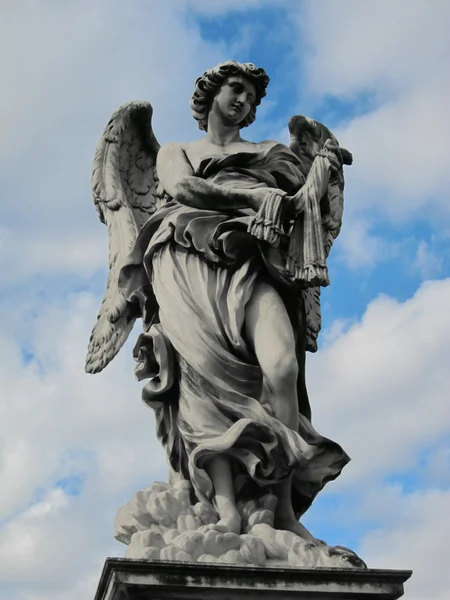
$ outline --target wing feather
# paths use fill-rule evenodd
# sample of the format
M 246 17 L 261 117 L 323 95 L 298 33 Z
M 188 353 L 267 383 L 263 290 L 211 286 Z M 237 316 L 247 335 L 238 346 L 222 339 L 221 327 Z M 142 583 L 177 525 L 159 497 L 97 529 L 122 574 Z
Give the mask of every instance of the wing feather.
M 126 341 L 138 314 L 136 307 L 129 303 L 118 285 L 119 275 L 127 257 L 133 248 L 140 228 L 156 209 L 159 201 L 156 193 L 157 187 L 155 168 L 159 145 L 154 135 L 151 124 L 152 108 L 148 102 L 135 101 L 124 104 L 117 109 L 106 126 L 95 152 L 91 180 L 94 203 L 101 221 L 107 225 L 109 236 L 109 269 L 105 293 L 97 319 L 90 338 L 85 368 L 88 373 L 100 372 L 114 357 Z

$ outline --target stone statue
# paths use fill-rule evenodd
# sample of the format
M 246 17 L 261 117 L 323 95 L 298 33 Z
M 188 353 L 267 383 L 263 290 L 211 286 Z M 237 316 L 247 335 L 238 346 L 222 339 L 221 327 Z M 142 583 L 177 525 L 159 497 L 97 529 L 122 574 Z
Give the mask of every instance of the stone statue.
M 290 120 L 291 147 L 270 140 L 254 144 L 241 138 L 241 129 L 253 123 L 269 79 L 263 69 L 229 60 L 210 70 L 197 80 L 190 107 L 205 137 L 189 143 L 167 143 L 160 148 L 151 127 L 152 108 L 146 101 L 124 104 L 112 115 L 96 150 L 92 179 L 94 202 L 101 219 L 109 228 L 110 266 L 104 299 L 90 341 L 85 370 L 90 373 L 100 372 L 118 353 L 138 317 L 145 327 L 134 348 L 137 378 L 148 380 L 143 389 L 143 401 L 155 411 L 158 437 L 166 452 L 169 469 L 169 483 L 156 483 L 136 495 L 116 516 L 116 537 L 129 545 L 127 556 L 183 560 L 363 567 L 364 563 L 348 549 L 328 546 L 315 538 L 299 521 L 323 486 L 338 476 L 349 458 L 338 444 L 321 436 L 311 424 L 311 412 L 305 381 L 305 352 L 315 351 L 320 325 L 320 287 L 329 285 L 326 258 L 341 226 L 344 182 L 342 164 L 351 164 L 352 158 L 326 127 L 308 117 L 296 116 Z

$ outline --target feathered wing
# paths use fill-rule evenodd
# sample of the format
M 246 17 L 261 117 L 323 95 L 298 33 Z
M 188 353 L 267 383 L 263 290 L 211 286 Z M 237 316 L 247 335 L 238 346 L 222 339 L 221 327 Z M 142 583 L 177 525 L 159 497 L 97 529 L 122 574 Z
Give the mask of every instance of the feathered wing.
M 331 131 L 322 124 L 308 117 L 298 115 L 291 118 L 289 122 L 290 140 L 290 148 L 300 159 L 303 173 L 306 177 L 316 155 L 323 147 L 327 140 L 331 140 L 334 145 L 339 146 L 337 139 Z M 337 174 L 331 177 L 327 192 L 321 203 L 321 208 L 323 235 L 326 256 L 328 256 L 334 241 L 339 234 L 342 222 L 344 179 L 342 168 Z M 312 352 L 317 351 L 317 339 L 321 326 L 320 287 L 310 287 L 302 290 L 305 309 L 306 325 L 307 349 Z M 341 148 L 344 164 L 351 164 L 353 156 L 347 151 Z
M 90 338 L 85 368 L 88 373 L 99 373 L 115 356 L 126 341 L 137 317 L 137 311 L 126 299 L 118 285 L 119 273 L 127 256 L 133 247 L 139 231 L 144 223 L 156 209 L 158 204 L 156 170 L 156 158 L 160 147 L 154 135 L 151 124 L 153 110 L 150 104 L 144 101 L 135 101 L 121 105 L 113 114 L 103 132 L 95 152 L 91 181 L 94 203 L 101 221 L 107 225 L 109 237 L 109 269 L 105 293 L 97 319 Z

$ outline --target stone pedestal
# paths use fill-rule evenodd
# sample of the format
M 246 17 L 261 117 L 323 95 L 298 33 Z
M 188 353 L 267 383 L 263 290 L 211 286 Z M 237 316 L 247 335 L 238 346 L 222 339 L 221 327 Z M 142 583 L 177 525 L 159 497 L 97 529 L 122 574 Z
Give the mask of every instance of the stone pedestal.
M 242 600 L 278 600 L 282 598 L 297 600 L 392 600 L 400 598 L 404 592 L 403 584 L 411 575 L 411 571 L 347 569 L 260 567 L 240 566 L 223 564 L 191 563 L 111 558 L 107 558 L 94 600 Z

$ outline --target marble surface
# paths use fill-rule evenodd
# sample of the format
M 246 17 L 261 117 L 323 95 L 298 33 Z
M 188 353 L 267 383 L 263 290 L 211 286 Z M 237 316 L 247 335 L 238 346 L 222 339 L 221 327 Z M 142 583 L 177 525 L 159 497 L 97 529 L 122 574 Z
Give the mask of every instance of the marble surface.
M 191 503 L 192 487 L 187 481 L 182 481 L 174 486 L 164 483 L 154 483 L 146 489 L 135 493 L 130 501 L 119 509 L 114 522 L 116 539 L 127 545 L 125 556 L 131 559 L 172 560 L 176 561 L 206 563 L 229 563 L 258 566 L 294 566 L 365 569 L 366 565 L 355 553 L 344 547 L 332 547 L 323 542 L 309 542 L 289 531 L 274 529 L 274 511 L 277 497 L 269 493 L 255 500 L 238 501 L 238 507 L 242 520 L 243 533 L 239 534 L 227 531 L 219 522 L 219 515 L 210 505 L 200 502 Z
M 109 234 L 109 271 L 104 298 L 89 343 L 85 369 L 90 373 L 101 372 L 119 352 L 139 317 L 144 328 L 134 349 L 137 379 L 145 381 L 142 398 L 154 410 L 157 434 L 166 454 L 171 485 L 159 483 L 137 493 L 115 518 L 116 537 L 127 545 L 126 557 L 136 558 L 265 565 L 269 564 L 365 568 L 365 564 L 351 550 L 319 541 L 299 521 L 324 486 L 338 477 L 350 459 L 342 447 L 313 428 L 306 382 L 306 351 L 315 351 L 321 325 L 320 288 L 329 285 L 327 258 L 342 225 L 344 177 L 343 166 L 352 164 L 352 156 L 325 125 L 299 114 L 289 119 L 290 145 L 267 139 L 256 143 L 243 139 L 240 132 L 255 120 L 270 79 L 262 67 L 228 60 L 208 70 L 196 80 L 190 106 L 204 137 L 188 142 L 158 143 L 152 128 L 153 109 L 147 101 L 134 101 L 121 105 L 110 118 L 97 145 L 92 172 L 93 203 Z
M 404 583 L 411 575 L 411 571 L 378 570 L 318 569 L 278 568 L 258 568 L 219 564 L 200 564 L 108 558 L 105 564 L 96 595 L 94 600 L 193 600 L 239 600 L 243 599 L 264 600 L 279 600 L 284 597 L 294 600 L 396 600 L 404 594 Z

